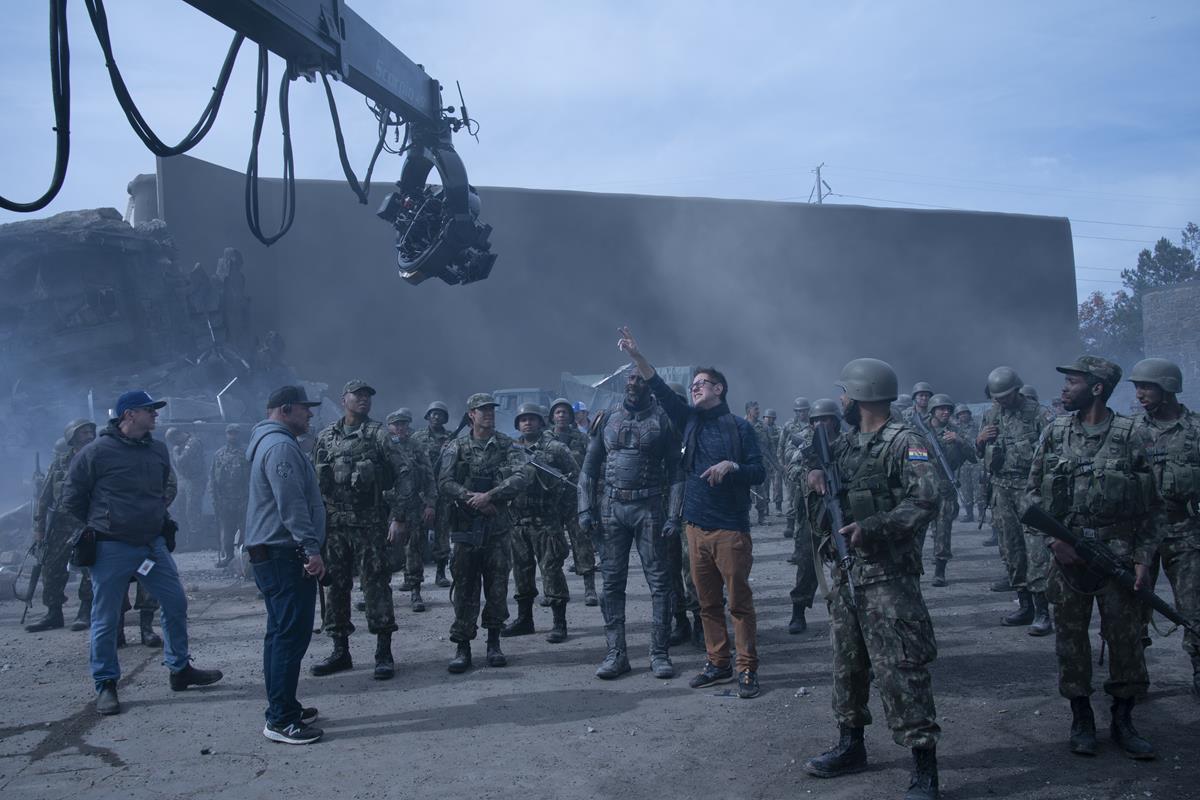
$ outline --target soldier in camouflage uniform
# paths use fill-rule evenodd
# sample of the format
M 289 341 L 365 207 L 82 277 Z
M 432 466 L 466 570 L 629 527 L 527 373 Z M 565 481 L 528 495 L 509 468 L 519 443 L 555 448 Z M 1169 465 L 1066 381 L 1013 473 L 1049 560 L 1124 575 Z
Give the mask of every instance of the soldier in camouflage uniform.
M 821 398 L 811 404 L 811 424 L 793 432 L 793 442 L 787 447 L 788 478 L 796 487 L 796 519 L 797 525 L 791 562 L 796 566 L 795 582 L 790 594 L 792 613 L 788 629 L 789 634 L 798 635 L 807 631 L 806 610 L 813 606 L 818 583 L 814 556 L 813 517 L 819 513 L 821 506 L 820 497 L 809 497 L 810 491 L 807 486 L 807 471 L 804 465 L 805 451 L 812 445 L 816 424 L 824 425 L 831 441 L 839 434 L 841 423 L 841 408 L 837 402 L 828 398 Z
M 423 417 L 429 425 L 413 435 L 413 441 L 424 448 L 429 462 L 434 472 L 434 497 L 437 498 L 437 469 L 440 463 L 441 449 L 451 437 L 452 432 L 445 427 L 449 419 L 449 411 L 444 402 L 434 401 L 429 406 Z M 451 584 L 446 572 L 450 551 L 448 517 L 449 509 L 447 504 L 437 500 L 434 509 L 432 554 L 436 565 L 435 585 L 447 589 Z
M 919 381 L 912 387 L 911 398 L 911 404 L 903 409 L 902 417 L 905 422 L 911 424 L 913 414 L 920 413 L 924 422 L 928 425 L 931 414 L 930 401 L 934 393 L 931 385 L 925 381 Z
M 866 768 L 863 728 L 872 721 L 867 701 L 872 680 L 878 688 L 895 742 L 912 749 L 913 767 L 907 800 L 938 798 L 936 747 L 939 737 L 928 665 L 937 657 L 934 630 L 920 590 L 921 558 L 915 535 L 937 513 L 938 489 L 925 438 L 892 415 L 891 402 L 897 397 L 897 378 L 891 366 L 875 359 L 855 359 L 841 373 L 848 430 L 832 443 L 832 456 L 843 486 L 839 499 L 846 526 L 839 532 L 830 531 L 828 515 L 821 517 L 821 556 L 834 572 L 829 604 L 834 662 L 833 709 L 841 731 L 838 745 L 805 763 L 805 770 L 819 777 L 836 777 Z M 814 447 L 809 447 L 804 458 L 809 488 L 820 495 L 826 491 L 826 478 Z M 832 533 L 846 536 L 854 558 L 850 571 L 855 589 L 853 594 L 830 537 Z
M 327 568 L 328 591 L 322 626 L 333 641 L 332 654 L 312 667 L 312 675 L 323 676 L 353 668 L 347 640 L 355 628 L 351 620 L 351 594 L 353 578 L 357 572 L 365 598 L 368 630 L 377 637 L 374 677 L 383 681 L 394 676 L 394 662 L 391 650 L 392 634 L 397 630 L 390 584 L 391 570 L 386 527 L 388 508 L 384 493 L 395 483 L 388 436 L 383 425 L 369 418 L 374 389 L 363 380 L 350 380 L 342 392 L 343 417 L 321 431 L 311 454 L 326 507 L 327 531 L 322 556 Z
M 1046 406 L 1041 405 L 1039 395 L 1035 387 L 1031 385 L 1023 385 L 1019 391 L 1022 396 L 1032 400 L 1039 405 L 1040 412 L 1046 424 L 1049 425 L 1058 414 L 1052 409 Z
M 595 588 L 596 554 L 592 539 L 579 528 L 576 506 L 576 499 L 573 493 L 563 493 L 564 515 L 573 560 L 572 571 L 581 576 L 584 583 L 584 601 L 586 606 L 597 606 L 599 602 Z M 588 442 L 587 435 L 577 428 L 574 421 L 574 412 L 570 401 L 565 398 L 557 398 L 551 405 L 550 412 L 551 432 L 554 438 L 568 448 L 577 465 L 576 474 L 582 465 Z
M 769 497 L 774 505 L 777 515 L 782 513 L 784 470 L 784 463 L 779 457 L 779 451 L 781 447 L 781 429 L 776 425 L 777 415 L 774 409 L 767 408 L 764 413 L 762 419 L 767 435 L 767 440 L 771 445 L 770 449 L 763 451 L 764 461 L 767 466 L 767 480 L 763 483 L 764 491 L 769 491 Z
M 1146 426 L 1137 431 L 1132 420 L 1108 409 L 1107 402 L 1121 378 L 1121 367 L 1103 358 L 1086 354 L 1057 370 L 1066 376 L 1062 396 L 1066 410 L 1074 413 L 1057 418 L 1037 445 L 1028 477 L 1025 504 L 1037 505 L 1082 537 L 1098 541 L 1135 571 L 1139 588 L 1151 586 L 1150 565 L 1167 519 L 1148 453 L 1152 446 Z M 1137 600 L 1111 580 L 1095 580 L 1094 574 L 1083 568 L 1074 548 L 1062 541 L 1050 540 L 1053 557 L 1047 593 L 1054 606 L 1060 694 L 1070 700 L 1073 719 L 1070 740 L 1071 752 L 1089 756 L 1096 753 L 1095 722 L 1089 698 L 1093 690 L 1089 628 L 1094 604 L 1099 606 L 1101 634 L 1109 650 L 1109 678 L 1103 689 L 1113 698 L 1111 732 L 1113 741 L 1134 759 L 1154 759 L 1153 746 L 1134 729 L 1131 716 L 1136 701 L 1145 697 L 1149 683 L 1142 638 L 1145 616 Z
M 40 487 L 34 508 L 33 525 L 34 544 L 38 545 L 40 562 L 42 566 L 42 599 L 48 613 L 41 619 L 25 627 L 28 632 L 39 632 L 64 627 L 63 605 L 66 600 L 65 589 L 69 580 L 68 563 L 76 530 L 83 525 L 59 507 L 70 461 L 81 448 L 96 438 L 96 424 L 87 419 L 76 419 L 65 428 L 63 439 L 66 446 L 57 453 Z M 79 608 L 71 629 L 76 631 L 85 630 L 90 626 L 92 587 L 88 571 L 83 568 L 78 592 Z
M 960 490 L 965 506 L 964 510 L 964 522 L 973 522 L 976 503 L 982 504 L 982 500 L 978 500 L 980 466 L 977 457 L 961 464 L 958 469 L 958 477 Z M 979 431 L 970 408 L 964 404 L 957 404 L 954 410 L 953 419 L 962 437 L 973 446 Z
M 934 466 L 934 474 L 938 481 L 940 499 L 938 513 L 935 519 L 931 524 L 934 530 L 934 545 L 935 573 L 931 584 L 939 588 L 947 585 L 945 573 L 948 561 L 952 556 L 951 548 L 952 528 L 959 512 L 958 494 L 954 482 L 957 470 L 964 463 L 977 461 L 973 439 L 969 438 L 949 420 L 954 406 L 950 396 L 936 393 L 930 400 L 928 405 L 931 415 L 928 428 L 949 464 L 950 474 L 946 475 L 939 460 Z M 919 537 L 919 551 L 923 551 L 924 535 L 924 530 Z
M 231 424 L 226 427 L 226 444 L 215 453 L 210 472 L 209 485 L 219 533 L 219 555 L 216 567 L 223 568 L 233 560 L 236 533 L 245 525 L 249 492 L 250 464 L 245 455 L 247 436 L 241 425 Z
M 533 481 L 510 505 L 514 523 L 511 539 L 511 559 L 518 614 L 515 620 L 503 629 L 502 635 L 507 637 L 534 634 L 533 603 L 538 594 L 535 573 L 540 569 L 544 594 L 553 613 L 553 626 L 545 640 L 550 643 L 561 643 L 567 639 L 566 610 L 569 594 L 563 569 L 567 552 L 565 495 L 574 499 L 575 481 L 578 475 L 578 464 L 568 448 L 545 429 L 545 410 L 537 404 L 527 403 L 518 408 L 515 425 L 521 436 L 516 443 L 530 462 L 544 465 L 563 475 L 566 480 L 559 479 L 545 471 L 535 468 Z
M 1156 577 L 1160 564 L 1172 588 L 1178 612 L 1200 626 L 1200 445 L 1200 417 L 1178 401 L 1177 395 L 1183 388 L 1182 372 L 1178 365 L 1165 359 L 1151 358 L 1140 361 L 1133 367 L 1130 377 L 1144 413 L 1135 419 L 1135 432 L 1151 442 L 1150 459 L 1165 506 L 1166 526 L 1151 564 L 1151 574 Z M 1188 630 L 1183 637 L 1183 649 L 1190 657 L 1193 667 L 1192 695 L 1200 700 L 1200 637 Z
M 794 446 L 795 433 L 809 429 L 809 421 L 811 405 L 806 397 L 796 397 L 793 405 L 794 417 L 782 427 L 776 459 L 786 468 L 790 463 L 787 451 Z M 803 497 L 801 485 L 785 479 L 784 484 L 786 524 L 785 522 L 784 538 L 793 538 L 797 517 L 797 506 L 802 505 Z
M 451 567 L 454 583 L 451 593 L 456 616 L 449 635 L 458 648 L 447 669 L 452 673 L 463 673 L 472 666 L 470 641 L 475 638 L 480 614 L 480 594 L 485 598 L 481 624 L 487 631 L 487 665 L 500 668 L 508 663 L 500 647 L 501 630 L 508 617 L 507 599 L 512 520 L 509 504 L 535 480 L 534 469 L 510 437 L 495 430 L 496 399 L 490 394 L 479 393 L 469 396 L 467 405 L 472 434 L 454 439 L 443 448 L 438 474 L 439 492 L 451 505 L 450 527 L 453 550 Z
M 1010 367 L 1002 366 L 992 370 L 987 379 L 987 391 L 994 404 L 984 414 L 981 429 L 976 439 L 977 455 L 981 458 L 992 487 L 993 524 L 997 531 L 1001 553 L 1008 575 L 1007 583 L 1002 581 L 992 586 L 993 591 L 1018 591 L 1019 609 L 1002 620 L 1004 625 L 1021 626 L 1039 620 L 1039 633 L 1044 627 L 1046 600 L 1044 595 L 1049 556 L 1045 549 L 1042 535 L 1032 530 L 1026 532 L 1019 518 L 1019 507 L 1035 449 L 1046 425 L 1037 402 L 1020 395 L 1019 390 L 1023 384 L 1018 374 Z
M 426 527 L 434 518 L 433 469 L 427 458 L 425 448 L 413 441 L 411 429 L 412 413 L 408 408 L 401 408 L 388 415 L 385 421 L 388 429 L 389 454 L 395 483 L 385 494 L 390 509 L 387 538 L 391 553 L 390 564 L 392 571 L 404 570 L 405 584 L 411 587 L 410 606 L 413 612 L 423 612 L 426 608 L 421 593 L 424 571 L 422 546 Z
M 757 438 L 760 450 L 764 455 L 764 465 L 770 475 L 770 461 L 766 453 L 771 453 L 770 459 L 777 459 L 777 443 L 772 443 L 766 430 L 760 415 L 760 407 L 758 401 L 750 400 L 745 405 L 745 420 L 751 424 Z M 757 512 L 757 524 L 761 525 L 765 523 L 770 501 L 769 477 L 763 484 L 751 489 L 752 498 Z
M 186 544 L 186 549 L 197 549 L 207 546 L 203 528 L 203 499 L 205 494 L 208 475 L 204 446 L 198 437 L 177 428 L 169 428 L 163 437 L 170 448 L 173 466 L 178 477 L 179 497 L 179 513 L 176 520 L 180 523 L 180 536 Z
M 698 594 L 691 576 L 689 547 L 686 538 L 686 531 L 667 540 L 671 558 L 678 568 L 672 567 L 672 592 L 675 614 L 669 641 L 670 646 L 675 647 L 691 640 L 692 647 L 703 650 L 705 646 Z M 688 392 L 681 382 L 667 382 L 667 387 L 687 402 Z

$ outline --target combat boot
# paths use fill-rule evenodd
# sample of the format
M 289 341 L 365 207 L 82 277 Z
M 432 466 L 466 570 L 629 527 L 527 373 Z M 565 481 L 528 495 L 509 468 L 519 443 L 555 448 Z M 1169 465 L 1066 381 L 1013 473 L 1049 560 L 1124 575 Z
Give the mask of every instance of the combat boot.
M 1032 595 L 1028 590 L 1022 589 L 1018 589 L 1018 596 L 1019 608 L 1011 614 L 1003 618 L 1002 624 L 1006 626 L 1022 626 L 1029 625 L 1033 622 L 1035 613 L 1032 599 Z
M 761 525 L 765 524 L 766 517 L 766 513 L 761 510 L 757 510 L 757 524 Z
M 785 526 L 783 533 L 783 538 L 788 539 L 793 539 L 795 534 L 794 533 L 794 520 L 789 519 Z
M 674 624 L 669 640 L 670 646 L 677 646 L 681 645 L 690 639 L 691 633 L 691 626 L 686 610 L 675 613 Z
M 76 631 L 82 631 L 90 628 L 91 603 L 89 602 L 81 602 L 75 619 L 71 625 L 69 630 Z
M 348 636 L 333 636 L 333 650 L 327 658 L 314 665 L 311 669 L 311 674 L 318 677 L 330 675 L 353 668 L 352 659 L 348 647 Z
M 402 580 L 402 581 L 398 588 L 398 591 L 405 592 L 410 592 L 414 587 L 413 583 L 412 583 L 410 578 L 406 575 Z
M 989 585 L 989 591 L 999 593 L 1005 593 L 1015 591 L 1008 578 L 1003 578 Z
M 470 642 L 461 642 L 458 643 L 455 657 L 451 660 L 447 668 L 450 673 L 456 674 L 460 674 L 468 670 L 472 665 L 472 658 Z
M 697 649 L 705 650 L 706 646 L 701 618 L 699 612 L 696 611 L 692 613 L 692 646 Z
M 584 583 L 584 602 L 585 606 L 593 607 L 598 606 L 599 603 L 595 585 L 595 573 L 591 572 L 582 576 Z
M 365 600 L 360 600 L 355 602 L 354 607 L 356 611 L 362 612 L 366 612 L 366 604 Z
M 944 587 L 948 585 L 945 574 L 946 573 L 947 561 L 944 559 L 937 559 L 935 563 L 935 573 L 931 583 L 935 587 Z
M 561 602 L 552 607 L 553 619 L 553 625 L 551 631 L 546 635 L 545 640 L 549 643 L 560 643 L 566 641 L 568 635 L 566 617 L 566 604 Z
M 534 634 L 535 630 L 532 615 L 532 599 L 520 599 L 518 603 L 518 615 L 511 623 L 503 628 L 502 634 L 506 637 L 511 637 Z
M 973 510 L 969 505 L 965 511 L 965 516 L 963 520 L 965 522 L 975 522 Z
M 49 630 L 63 628 L 65 624 L 61 605 L 48 607 L 47 612 L 41 619 L 26 626 L 26 632 L 41 632 Z
M 499 628 L 489 628 L 486 648 L 486 659 L 489 667 L 503 667 L 507 666 L 507 660 L 501 649 L 500 643 L 501 631 Z
M 451 582 L 446 575 L 447 559 L 442 559 L 436 562 L 436 568 L 435 585 L 441 588 L 447 588 L 451 586 Z
M 1111 710 L 1112 716 L 1110 728 L 1110 734 L 1113 741 L 1122 748 L 1126 756 L 1133 759 L 1142 760 L 1150 760 L 1156 758 L 1156 754 L 1152 745 L 1149 741 L 1140 735 L 1134 727 L 1131 716 L 1135 702 L 1134 698 L 1114 698 Z
M 155 609 L 141 609 L 139 613 L 139 626 L 141 643 L 146 647 L 155 648 L 163 647 L 163 641 L 159 635 L 153 630 L 153 622 L 155 613 Z
M 792 616 L 788 625 L 788 633 L 792 635 L 799 635 L 805 633 L 807 629 L 806 612 L 805 606 L 800 603 L 792 603 Z
M 120 707 L 117 693 L 115 680 L 107 680 L 102 682 L 100 688 L 98 689 L 95 703 L 96 711 L 102 715 L 114 715 L 120 713 Z
M 375 655 L 375 662 L 373 678 L 377 680 L 387 680 L 393 678 L 395 670 L 393 656 L 391 650 L 391 632 L 377 634 L 377 645 Z
M 1089 698 L 1085 696 L 1070 698 L 1072 717 L 1070 737 L 1069 743 L 1071 752 L 1079 755 L 1094 756 L 1097 748 L 1095 721 Z
M 411 610 L 416 613 L 424 612 L 426 608 L 425 604 L 421 595 L 420 585 L 418 584 L 413 587 L 410 600 L 411 604 Z
M 986 547 L 995 547 L 999 546 L 997 530 L 993 527 L 989 535 L 981 544 Z
M 814 777 L 831 778 L 863 771 L 867 765 L 863 728 L 839 725 L 839 742 L 831 749 L 805 762 L 803 769 Z
M 624 625 L 606 626 L 605 632 L 608 649 L 605 658 L 595 672 L 597 678 L 609 680 L 614 679 L 630 671 L 630 667 L 626 652 Z
M 922 749 L 912 748 L 913 767 L 908 790 L 905 796 L 905 800 L 936 800 L 940 797 L 936 755 L 936 748 Z
M 1044 592 L 1037 592 L 1032 594 L 1035 613 L 1034 618 L 1028 630 L 1028 635 L 1040 637 L 1048 635 L 1053 632 L 1053 624 L 1050 615 L 1049 604 Z
M 657 678 L 664 679 L 672 678 L 677 674 L 669 655 L 668 644 L 670 633 L 669 625 L 653 624 L 650 653 L 650 661 L 652 674 Z

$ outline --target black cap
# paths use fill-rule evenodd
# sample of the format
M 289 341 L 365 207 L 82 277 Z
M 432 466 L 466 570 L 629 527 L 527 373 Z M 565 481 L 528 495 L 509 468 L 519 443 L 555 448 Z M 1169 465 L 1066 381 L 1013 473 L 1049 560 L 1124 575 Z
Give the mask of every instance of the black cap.
M 270 395 L 267 405 L 268 409 L 278 408 L 290 404 L 312 407 L 319 406 L 321 401 L 312 401 L 308 400 L 305 389 L 299 386 L 288 385 L 279 388 Z

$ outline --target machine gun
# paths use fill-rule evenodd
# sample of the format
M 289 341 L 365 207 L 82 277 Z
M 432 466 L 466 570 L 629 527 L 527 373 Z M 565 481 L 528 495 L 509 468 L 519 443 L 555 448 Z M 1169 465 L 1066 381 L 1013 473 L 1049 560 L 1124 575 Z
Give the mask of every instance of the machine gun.
M 573 488 L 578 491 L 579 487 L 577 483 L 571 480 L 563 473 L 555 468 L 540 462 L 536 459 L 537 453 L 531 446 L 516 445 L 528 456 L 527 463 L 542 472 L 554 478 L 564 484 Z
M 954 488 L 960 507 L 966 506 L 961 490 L 960 482 L 942 450 L 937 437 L 925 422 L 919 410 L 913 409 L 912 419 L 918 430 L 929 443 L 942 470 Z
M 1031 505 L 1021 516 L 1021 522 L 1073 547 L 1077 554 L 1085 563 L 1085 569 L 1092 577 L 1101 581 L 1112 580 L 1139 601 L 1149 606 L 1175 624 L 1200 636 L 1200 627 L 1187 620 L 1149 587 L 1135 588 L 1136 578 L 1135 573 L 1116 558 L 1108 548 L 1098 541 L 1079 536 L 1037 505 Z
M 842 488 L 842 481 L 832 454 L 832 449 L 825 426 L 819 423 L 814 426 L 814 441 L 818 458 L 825 476 L 826 488 L 823 500 L 831 522 L 831 536 L 837 552 L 839 565 L 845 575 L 853 605 L 856 591 L 851 574 L 853 559 L 846 537 L 839 532 L 846 526 L 839 499 Z

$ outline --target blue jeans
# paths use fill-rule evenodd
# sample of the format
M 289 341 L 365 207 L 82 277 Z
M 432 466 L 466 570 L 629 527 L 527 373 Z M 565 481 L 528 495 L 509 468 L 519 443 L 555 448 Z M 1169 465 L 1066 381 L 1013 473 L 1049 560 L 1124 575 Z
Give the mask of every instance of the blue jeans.
M 117 638 L 123 603 L 126 597 L 130 579 L 136 576 L 139 583 L 161 604 L 164 663 L 173 673 L 184 669 L 189 662 L 187 623 L 187 599 L 174 562 L 162 537 L 158 537 L 149 545 L 135 545 L 114 541 L 97 541 L 95 564 L 90 568 L 94 596 L 91 610 L 90 653 L 91 671 L 98 691 L 102 682 L 120 679 L 120 668 L 117 656 Z M 137 570 L 148 557 L 156 563 L 146 576 L 137 575 Z
M 302 661 L 312 638 L 317 587 L 317 580 L 305 574 L 295 547 L 270 547 L 268 559 L 253 564 L 255 581 L 264 598 L 267 614 L 267 625 L 264 638 L 263 667 L 268 704 L 265 716 L 268 723 L 278 727 L 300 722 L 302 707 L 296 696 Z

